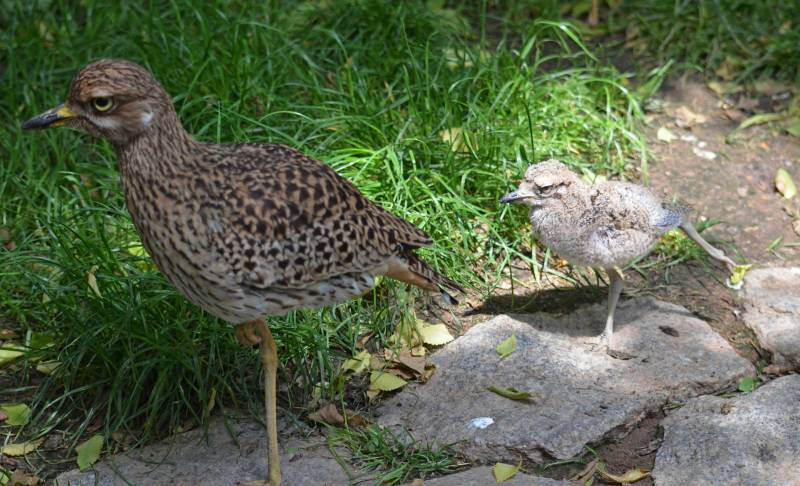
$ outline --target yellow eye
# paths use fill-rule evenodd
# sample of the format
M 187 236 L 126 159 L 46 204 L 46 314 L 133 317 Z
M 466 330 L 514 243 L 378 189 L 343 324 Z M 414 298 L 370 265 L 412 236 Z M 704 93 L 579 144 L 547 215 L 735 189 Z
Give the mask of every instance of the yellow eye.
M 108 97 L 99 97 L 92 100 L 92 104 L 95 109 L 100 112 L 105 112 L 112 108 L 113 104 L 113 100 Z

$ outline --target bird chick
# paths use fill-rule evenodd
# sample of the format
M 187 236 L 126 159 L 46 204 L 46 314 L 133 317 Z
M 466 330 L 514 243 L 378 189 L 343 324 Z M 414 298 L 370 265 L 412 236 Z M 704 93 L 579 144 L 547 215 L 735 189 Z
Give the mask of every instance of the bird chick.
M 612 181 L 589 185 L 558 160 L 548 160 L 529 167 L 518 189 L 504 196 L 500 203 L 517 203 L 529 206 L 533 234 L 537 239 L 574 265 L 604 268 L 609 275 L 608 310 L 605 329 L 595 342 L 598 347 L 608 351 L 613 335 L 614 313 L 622 287 L 622 278 L 617 269 L 648 253 L 663 234 L 675 228 L 680 228 L 712 257 L 733 269 L 736 264 L 720 250 L 712 246 L 701 237 L 688 219 L 690 208 L 677 204 L 663 202 L 648 189 L 632 183 Z

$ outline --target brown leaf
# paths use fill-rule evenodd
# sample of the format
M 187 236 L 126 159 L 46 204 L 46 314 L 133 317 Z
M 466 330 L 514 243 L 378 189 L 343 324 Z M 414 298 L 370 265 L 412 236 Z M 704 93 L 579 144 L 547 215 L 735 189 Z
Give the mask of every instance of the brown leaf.
M 675 112 L 676 119 L 675 122 L 678 127 L 683 128 L 689 128 L 695 125 L 706 123 L 708 118 L 703 115 L 695 113 L 685 106 L 680 106 Z
M 589 480 L 594 477 L 595 472 L 597 471 L 598 463 L 597 459 L 595 459 L 590 462 L 579 472 L 573 476 L 569 480 L 576 484 L 583 485 Z
M 374 335 L 374 333 L 367 333 L 360 337 L 356 342 L 356 347 L 360 349 L 364 349 L 367 343 Z
M 23 471 L 17 468 L 13 473 L 6 484 L 6 486 L 36 486 L 40 483 L 41 479 L 34 475 L 29 476 Z
M 394 375 L 402 378 L 407 381 L 409 380 L 413 380 L 417 377 L 415 373 L 404 368 L 390 368 L 385 370 L 385 371 Z
M 0 422 L 4 421 L 8 418 L 8 414 L 5 411 L 1 410 L 0 411 Z
M 729 109 L 722 112 L 729 120 L 736 122 L 740 122 L 744 120 L 746 116 L 743 112 L 737 109 Z
M 799 236 L 800 236 L 800 219 L 796 219 L 798 220 L 794 220 L 792 224 L 792 227 L 795 233 Z
M 319 423 L 322 423 L 338 427 L 344 426 L 345 421 L 344 417 L 339 412 L 333 403 L 329 403 L 315 412 L 309 415 L 309 419 Z
M 420 383 L 426 383 L 430 378 L 436 370 L 436 366 L 432 363 L 428 363 L 427 365 L 426 363 L 425 369 L 422 375 L 420 375 L 419 380 Z
M 403 349 L 400 354 L 397 361 L 406 367 L 414 371 L 415 373 L 420 375 L 424 373 L 425 367 L 426 362 L 424 357 L 413 356 L 410 351 Z

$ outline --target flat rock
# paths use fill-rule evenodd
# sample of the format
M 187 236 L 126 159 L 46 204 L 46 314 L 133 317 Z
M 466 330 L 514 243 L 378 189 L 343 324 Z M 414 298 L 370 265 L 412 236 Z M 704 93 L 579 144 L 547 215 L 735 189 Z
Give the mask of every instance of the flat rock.
M 462 472 L 431 479 L 424 480 L 424 486 L 484 486 L 496 484 L 491 467 L 487 466 L 473 468 Z M 533 476 L 520 472 L 512 478 L 503 482 L 503 486 L 575 486 L 571 482 Z M 412 486 L 411 482 L 405 486 Z
M 746 275 L 744 287 L 745 291 L 746 307 L 744 318 L 745 324 L 754 331 L 762 347 L 773 353 L 773 361 L 779 365 L 788 365 L 796 368 L 800 367 L 800 267 L 791 267 L 787 268 L 774 267 L 750 270 Z
M 704 396 L 690 400 L 683 407 L 672 412 L 661 422 L 665 432 L 663 443 L 657 454 L 653 474 L 656 486 L 681 486 L 690 485 L 703 486 L 720 485 L 779 486 L 800 485 L 800 375 L 789 375 L 769 382 L 751 393 L 730 398 Z
M 580 453 L 585 445 L 595 443 L 604 438 L 621 438 L 649 411 L 654 410 L 669 400 L 678 400 L 731 387 L 743 376 L 755 374 L 752 365 L 740 356 L 704 322 L 694 317 L 685 308 L 647 298 L 624 301 L 617 310 L 613 348 L 637 356 L 629 360 L 615 359 L 605 353 L 590 351 L 584 343 L 601 332 L 605 318 L 605 306 L 599 304 L 582 308 L 563 316 L 544 314 L 499 316 L 477 325 L 430 358 L 438 369 L 425 385 L 411 386 L 385 402 L 379 410 L 379 422 L 385 425 L 410 427 L 413 436 L 444 444 L 456 443 L 460 451 L 473 461 L 518 460 L 520 453 L 539 463 L 545 459 L 544 453 L 559 459 L 567 459 Z M 488 391 L 488 386 L 513 387 L 536 394 L 529 403 L 513 401 Z M 518 342 L 516 351 L 504 360 L 497 356 L 495 346 L 514 333 Z
M 241 481 L 266 479 L 266 435 L 263 427 L 255 421 L 236 420 L 228 422 L 236 442 L 222 419 L 214 419 L 210 424 L 206 441 L 202 430 L 195 430 L 174 436 L 154 444 L 111 457 L 95 465 L 94 470 L 85 472 L 74 470 L 58 475 L 54 484 L 61 486 L 162 485 L 185 486 L 235 486 Z M 321 438 L 303 440 L 282 438 L 282 451 L 281 455 L 283 486 L 298 486 L 315 485 L 336 486 L 349 484 L 348 477 L 333 457 Z

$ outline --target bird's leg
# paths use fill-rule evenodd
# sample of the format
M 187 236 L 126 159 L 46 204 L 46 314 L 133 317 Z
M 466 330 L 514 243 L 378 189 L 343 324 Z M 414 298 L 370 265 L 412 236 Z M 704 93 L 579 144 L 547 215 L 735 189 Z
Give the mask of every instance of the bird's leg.
M 236 338 L 241 344 L 249 345 L 260 344 L 260 353 L 265 375 L 264 381 L 265 387 L 265 418 L 267 430 L 267 455 L 268 477 L 267 481 L 251 481 L 240 483 L 241 486 L 279 486 L 281 482 L 280 461 L 280 455 L 278 446 L 277 425 L 276 387 L 277 383 L 277 351 L 275 342 L 269 329 L 263 319 L 238 325 L 235 329 Z
M 593 339 L 591 343 L 593 350 L 599 350 L 608 351 L 613 335 L 614 314 L 622 288 L 623 281 L 621 276 L 616 268 L 611 268 L 606 270 L 609 276 L 608 303 L 608 308 L 606 322 L 604 331 L 597 337 Z
M 690 222 L 685 221 L 679 226 L 686 234 L 690 238 L 703 248 L 711 257 L 723 263 L 732 271 L 736 266 L 735 262 L 734 262 L 724 254 L 724 252 L 712 246 L 698 233 Z

